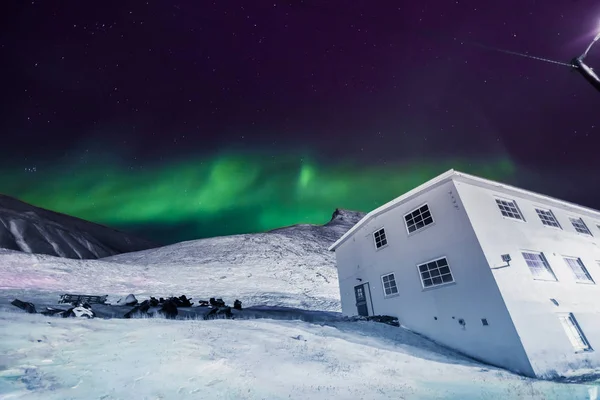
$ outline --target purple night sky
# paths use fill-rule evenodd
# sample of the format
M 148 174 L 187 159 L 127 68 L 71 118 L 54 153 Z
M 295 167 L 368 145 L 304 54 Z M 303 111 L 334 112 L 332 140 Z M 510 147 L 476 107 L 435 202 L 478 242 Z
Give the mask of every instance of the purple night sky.
M 296 222 L 311 221 L 330 214 L 334 206 L 367 210 L 414 186 L 413 180 L 387 182 L 390 176 L 415 170 L 424 180 L 453 167 L 600 209 L 599 174 L 600 94 L 577 73 L 567 67 L 487 50 L 463 41 L 470 41 L 565 62 L 581 54 L 600 28 L 600 2 L 589 0 L 554 1 L 510 0 L 500 2 L 462 1 L 261 1 L 13 1 L 0 31 L 1 78 L 4 103 L 0 111 L 2 142 L 0 191 L 40 206 L 123 228 L 150 232 L 151 237 L 163 239 L 167 232 L 179 231 L 177 239 L 265 229 L 271 226 L 251 219 L 221 229 L 208 228 L 230 215 L 267 212 L 284 204 L 303 209 L 302 199 L 280 198 L 263 190 L 267 199 L 246 205 L 184 213 L 170 220 L 158 203 L 172 204 L 183 193 L 206 184 L 205 173 L 191 174 L 228 157 L 259 171 L 254 185 L 233 189 L 235 198 L 249 198 L 267 185 L 287 191 L 284 182 L 308 158 L 328 194 L 295 214 Z M 152 182 L 169 187 L 155 196 L 140 194 L 140 186 Z M 363 180 L 373 181 L 371 194 L 357 193 L 360 201 L 347 201 L 352 187 L 369 187 Z M 140 199 L 161 209 L 136 214 L 135 205 Z M 600 45 L 590 52 L 587 63 L 600 69 Z M 344 180 L 350 192 L 334 192 L 332 187 Z M 266 169 L 260 160 L 269 160 L 277 171 Z M 115 208 L 117 203 L 133 210 L 129 214 Z

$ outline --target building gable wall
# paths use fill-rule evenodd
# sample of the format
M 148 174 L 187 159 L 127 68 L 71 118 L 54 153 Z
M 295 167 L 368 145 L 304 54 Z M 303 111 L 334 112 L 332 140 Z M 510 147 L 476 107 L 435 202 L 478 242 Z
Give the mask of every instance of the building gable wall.
M 403 203 L 368 221 L 336 249 L 336 254 L 343 312 L 348 315 L 356 315 L 354 286 L 365 282 L 369 283 L 374 314 L 396 316 L 404 326 L 436 341 L 480 360 L 531 376 L 532 371 L 483 253 L 452 181 L 447 181 L 431 187 Z M 444 256 L 449 263 L 455 282 L 437 287 L 423 288 L 417 265 Z M 419 231 L 409 234 L 403 216 L 424 204 L 428 205 L 435 222 Z M 393 272 L 398 293 L 390 297 L 385 297 L 381 276 Z M 373 233 L 381 228 L 385 230 L 388 246 L 380 249 L 376 248 Z M 482 319 L 486 320 L 488 325 L 483 324 Z

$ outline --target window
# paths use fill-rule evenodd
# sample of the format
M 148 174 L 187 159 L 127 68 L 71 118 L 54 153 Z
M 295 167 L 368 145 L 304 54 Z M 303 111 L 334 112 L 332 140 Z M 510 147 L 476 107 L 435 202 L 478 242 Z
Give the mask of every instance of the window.
M 571 313 L 559 315 L 559 318 L 568 337 L 570 341 L 574 348 L 578 351 L 591 351 L 593 350 L 590 345 L 583 333 L 573 314 Z
M 387 241 L 385 232 L 386 231 L 382 228 L 373 233 L 376 247 L 378 249 L 387 245 Z
M 554 274 L 543 253 L 535 253 L 523 252 L 522 254 L 531 272 L 534 277 L 534 279 L 543 280 L 557 281 L 556 277 Z
M 582 219 L 583 218 L 570 218 L 570 220 L 573 226 L 577 232 L 591 236 L 591 233 L 586 225 Z
M 577 281 L 577 282 L 590 283 L 595 283 L 580 258 L 563 257 L 568 266 L 570 267 Z
M 445 257 L 419 265 L 418 268 L 423 286 L 424 288 L 441 285 L 448 283 L 454 282 L 453 277 L 446 258 Z
M 551 210 L 547 210 L 539 209 L 536 208 L 536 211 L 543 225 L 549 226 L 552 227 L 561 228 L 560 225 Z
M 427 204 L 426 204 L 409 213 L 404 216 L 408 233 L 414 232 L 424 227 L 433 223 L 433 218 Z
M 385 296 L 390 296 L 398 293 L 398 290 L 396 285 L 395 278 L 393 273 L 389 274 L 388 274 L 381 277 Z
M 518 207 L 515 201 L 510 201 L 506 200 L 496 199 L 496 202 L 501 212 L 504 217 L 512 218 L 513 219 L 524 220 Z
M 363 287 L 362 285 L 360 286 L 355 287 L 355 293 L 356 301 L 358 302 L 365 301 L 365 296 Z

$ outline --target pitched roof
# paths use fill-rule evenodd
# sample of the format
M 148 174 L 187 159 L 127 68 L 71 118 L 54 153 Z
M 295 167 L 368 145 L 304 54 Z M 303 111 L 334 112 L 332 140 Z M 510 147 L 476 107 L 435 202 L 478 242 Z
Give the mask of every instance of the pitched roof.
M 370 212 L 327 249 L 333 251 L 354 234 L 358 230 L 375 217 L 382 214 L 391 209 L 402 204 L 409 199 L 435 186 L 450 180 L 458 180 L 480 186 L 491 186 L 495 189 L 501 188 L 514 193 L 523 195 L 534 198 L 539 201 L 548 202 L 590 215 L 594 218 L 600 218 L 600 211 L 537 193 L 505 184 L 464 173 L 452 169 L 445 172 L 387 203 Z

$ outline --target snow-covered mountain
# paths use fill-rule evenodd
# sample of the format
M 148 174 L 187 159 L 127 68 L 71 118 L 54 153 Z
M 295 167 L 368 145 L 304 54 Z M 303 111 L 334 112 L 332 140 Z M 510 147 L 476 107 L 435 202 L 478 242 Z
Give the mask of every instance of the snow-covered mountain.
M 171 265 L 208 264 L 221 263 L 225 265 L 238 265 L 248 262 L 254 263 L 259 262 L 280 263 L 285 259 L 293 258 L 297 263 L 302 258 L 312 259 L 319 264 L 330 264 L 333 259 L 333 254 L 327 251 L 328 246 L 340 237 L 360 220 L 365 213 L 340 209 L 336 209 L 330 221 L 323 225 L 300 224 L 276 229 L 265 233 L 241 234 L 188 241 L 162 247 L 103 258 L 105 261 L 130 264 L 157 265 L 155 264 Z
M 324 225 L 301 224 L 280 228 L 270 231 L 272 233 L 277 233 L 289 236 L 300 237 L 310 241 L 316 241 L 328 247 L 337 240 L 367 214 L 362 212 L 347 210 L 338 208 L 334 212 L 330 221 Z
M 328 246 L 340 237 L 365 215 L 360 212 L 336 209 L 330 221 L 324 225 L 295 225 L 263 233 L 234 235 L 189 241 L 153 249 L 107 257 L 100 260 L 112 264 L 127 265 L 129 270 L 142 267 L 146 271 L 153 271 L 152 276 L 160 281 L 161 294 L 167 287 L 174 295 L 185 288 L 185 293 L 218 296 L 231 299 L 238 298 L 248 304 L 279 305 L 321 310 L 340 311 L 340 306 L 335 255 L 327 250 Z M 169 278 L 175 275 L 179 276 L 177 280 Z
M 31 253 L 44 254 L 77 259 L 94 259 L 121 253 L 146 249 L 158 246 L 146 240 L 97 224 L 66 215 L 39 208 L 5 195 L 0 195 L 0 248 Z

